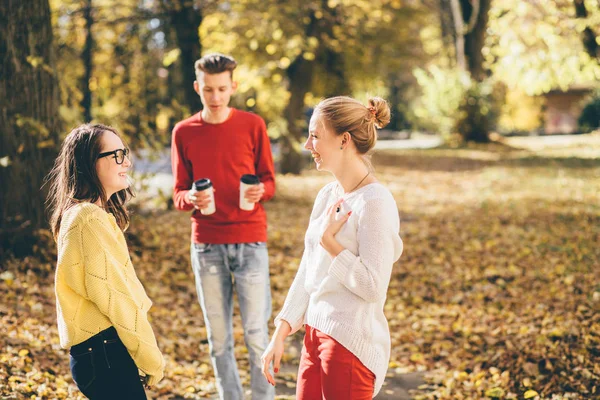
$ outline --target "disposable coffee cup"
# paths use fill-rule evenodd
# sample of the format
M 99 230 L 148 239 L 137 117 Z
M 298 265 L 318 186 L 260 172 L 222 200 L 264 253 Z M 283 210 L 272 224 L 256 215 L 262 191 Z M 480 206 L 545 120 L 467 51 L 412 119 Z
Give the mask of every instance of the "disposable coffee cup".
M 240 209 L 247 211 L 251 211 L 255 208 L 255 203 L 250 202 L 246 200 L 245 195 L 248 188 L 253 187 L 260 184 L 260 179 L 255 175 L 250 174 L 246 174 L 241 177 L 240 182 L 240 196 L 239 205 Z
M 210 201 L 209 205 L 205 208 L 199 211 L 204 215 L 209 215 L 213 214 L 216 210 L 214 198 L 213 187 L 212 182 L 207 177 L 202 179 L 196 180 L 193 184 L 193 190 L 196 192 L 207 192 L 210 196 Z

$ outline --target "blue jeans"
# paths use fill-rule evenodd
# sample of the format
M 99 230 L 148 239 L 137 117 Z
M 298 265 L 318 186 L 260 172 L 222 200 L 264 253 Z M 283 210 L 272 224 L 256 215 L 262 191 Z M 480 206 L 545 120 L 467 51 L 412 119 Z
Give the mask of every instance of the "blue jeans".
M 91 400 L 143 400 L 147 399 L 136 364 L 121 341 L 114 327 L 111 327 L 74 346 L 70 350 L 70 367 L 74 381 L 82 393 Z
M 265 400 L 274 399 L 274 387 L 269 384 L 262 374 L 260 358 L 269 342 L 268 323 L 271 316 L 271 299 L 268 255 L 266 242 L 235 244 L 206 244 L 192 243 L 191 257 L 199 301 L 202 309 L 207 330 L 211 358 L 215 373 L 216 383 L 220 398 L 224 400 L 242 400 L 244 396 L 235 358 L 232 321 L 233 311 L 233 289 L 237 293 L 244 332 L 245 343 L 249 353 L 252 399 L 257 400 Z

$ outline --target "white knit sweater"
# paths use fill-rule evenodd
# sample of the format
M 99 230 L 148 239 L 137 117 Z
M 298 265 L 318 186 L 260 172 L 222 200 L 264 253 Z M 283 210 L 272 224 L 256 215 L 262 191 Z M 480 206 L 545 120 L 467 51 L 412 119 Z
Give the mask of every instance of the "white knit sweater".
M 384 305 L 393 265 L 402 253 L 403 244 L 399 234 L 399 217 L 396 203 L 390 192 L 380 183 L 369 184 L 343 197 L 353 211 L 349 219 L 334 238 L 346 249 L 333 259 L 319 243 L 327 218 L 327 209 L 344 195 L 338 182 L 333 182 L 322 188 L 316 199 L 305 238 L 305 250 L 296 276 L 288 294 L 282 310 L 276 318 L 275 323 L 284 320 L 290 324 L 293 333 L 306 324 L 332 337 L 355 355 L 376 377 L 373 397 L 380 391 L 386 374 L 390 356 L 390 336 L 388 324 L 384 314 Z

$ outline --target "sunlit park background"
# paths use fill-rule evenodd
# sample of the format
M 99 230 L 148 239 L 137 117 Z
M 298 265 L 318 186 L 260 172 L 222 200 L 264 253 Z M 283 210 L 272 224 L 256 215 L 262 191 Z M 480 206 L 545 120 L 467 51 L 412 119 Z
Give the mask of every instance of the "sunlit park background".
M 385 311 L 390 323 L 392 350 L 387 380 L 379 399 L 600 399 L 600 8 L 598 0 L 233 0 L 0 0 L 0 398 L 5 399 L 81 398 L 68 371 L 68 352 L 59 348 L 53 287 L 56 250 L 45 219 L 43 181 L 67 132 L 84 121 L 94 121 L 116 126 L 135 152 L 135 183 L 139 195 L 131 206 L 133 217 L 127 237 L 135 267 L 155 305 L 149 314 L 167 361 L 166 378 L 148 393 L 152 399 L 213 398 L 216 393 L 202 316 L 196 298 L 189 258 L 190 215 L 172 209 L 169 146 L 173 124 L 202 108 L 193 88 L 193 61 L 214 50 L 233 55 L 240 64 L 233 77 L 240 83 L 232 105 L 259 114 L 266 120 L 277 165 L 277 194 L 267 203 L 274 313 L 280 309 L 302 255 L 303 236 L 316 192 L 333 177 L 316 171 L 301 148 L 312 107 L 323 97 L 344 94 L 366 100 L 370 94 L 388 98 L 394 116 L 383 132 L 373 159 L 377 178 L 389 187 L 398 202 L 405 252 L 394 268 Z M 278 398 L 293 398 L 301 334 L 292 337 L 276 387 Z M 249 373 L 240 320 L 235 318 L 236 353 L 243 381 L 248 388 Z

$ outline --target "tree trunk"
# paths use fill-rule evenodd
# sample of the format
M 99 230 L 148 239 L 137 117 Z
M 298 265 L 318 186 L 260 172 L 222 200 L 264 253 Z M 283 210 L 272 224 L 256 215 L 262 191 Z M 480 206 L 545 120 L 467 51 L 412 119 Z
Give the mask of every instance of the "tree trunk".
M 290 99 L 284 111 L 284 116 L 287 123 L 287 132 L 281 137 L 281 154 L 280 169 L 282 173 L 288 173 L 299 174 L 302 170 L 303 166 L 301 152 L 302 136 L 304 119 L 304 96 L 311 89 L 314 69 L 314 60 L 305 59 L 301 53 L 290 65 L 287 70 L 288 85 L 288 89 L 290 93 Z M 313 12 L 310 13 L 310 21 L 307 25 L 305 32 L 306 37 L 316 36 L 318 22 Z
M 467 70 L 467 65 L 465 57 L 464 21 L 463 12 L 461 9 L 461 6 L 459 0 L 451 0 L 451 8 L 453 19 L 455 35 L 454 34 L 455 44 L 455 50 L 457 66 L 463 70 Z
M 287 122 L 287 132 L 282 136 L 281 145 L 281 157 L 280 168 L 282 173 L 288 173 L 299 174 L 303 167 L 301 152 L 301 148 L 303 132 L 303 126 L 305 118 L 304 113 L 304 97 L 311 87 L 314 68 L 314 61 L 304 59 L 300 54 L 288 68 L 287 73 L 289 84 L 290 99 L 284 111 L 284 116 Z
M 452 52 L 452 49 L 455 49 L 456 39 L 456 30 L 453 26 L 452 8 L 448 0 L 438 0 L 440 26 L 441 30 L 441 37 L 443 45 L 441 50 L 444 56 L 448 57 L 452 61 L 453 56 L 457 53 Z M 454 61 L 456 61 L 456 57 L 454 57 Z
M 305 95 L 311 90 L 317 61 L 328 72 L 326 88 L 326 95 L 333 95 L 348 94 L 349 86 L 345 73 L 343 55 L 327 46 L 327 38 L 333 37 L 333 27 L 342 23 L 337 13 L 337 7 L 330 8 L 327 1 L 323 0 L 321 10 L 324 15 L 320 18 L 316 18 L 314 9 L 309 14 L 310 20 L 305 29 L 304 37 L 316 37 L 319 41 L 314 60 L 305 59 L 301 53 L 288 67 L 287 74 L 289 85 L 290 99 L 284 111 L 284 115 L 289 131 L 282 137 L 280 169 L 282 173 L 290 173 L 299 174 L 303 167 L 301 148 L 303 141 L 303 128 L 305 127 L 304 102 Z
M 336 49 L 328 47 L 329 38 L 335 38 L 334 26 L 342 26 L 344 22 L 339 13 L 339 7 L 329 7 L 328 2 L 323 3 L 324 16 L 322 22 L 320 35 L 321 55 L 318 60 L 327 72 L 327 82 L 325 96 L 350 95 L 350 85 L 346 76 L 346 69 L 344 55 Z
M 596 40 L 596 35 L 594 31 L 588 26 L 587 26 L 581 34 L 582 41 L 586 52 L 588 53 L 590 57 L 594 58 L 600 63 L 600 46 Z M 574 0 L 574 4 L 577 18 L 581 18 L 583 19 L 588 17 L 588 14 L 584 0 Z
M 464 51 L 467 62 L 469 72 L 475 81 L 480 82 L 485 78 L 485 72 L 483 66 L 483 57 L 482 50 L 484 46 L 485 36 L 489 17 L 488 16 L 491 4 L 491 0 L 478 0 L 479 10 L 474 10 L 470 0 L 461 0 L 461 4 L 465 22 L 470 21 L 472 28 L 468 29 L 465 35 Z M 477 12 L 476 17 L 472 12 Z
M 194 65 L 195 61 L 201 57 L 201 44 L 198 30 L 203 19 L 202 10 L 193 8 L 193 1 L 185 0 L 170 12 L 170 21 L 175 30 L 178 48 L 182 51 L 179 60 L 179 64 L 182 76 L 185 99 L 186 105 L 190 108 L 190 112 L 194 113 L 200 110 L 202 106 L 198 94 L 194 91 L 193 86 L 195 79 Z
M 55 72 L 50 9 L 48 0 L 2 0 L 0 4 L 0 158 L 0 234 L 1 247 L 10 246 L 7 241 L 14 243 L 16 237 L 46 225 L 44 208 L 45 191 L 40 191 L 45 177 L 51 168 L 57 153 L 57 145 L 60 127 L 57 109 L 59 104 L 58 87 Z
M 92 76 L 93 64 L 93 52 L 94 42 L 92 32 L 92 28 L 94 21 L 92 14 L 92 0 L 86 0 L 83 12 L 85 23 L 85 30 L 86 34 L 84 47 L 82 53 L 82 59 L 84 67 L 84 73 L 81 82 L 82 97 L 81 106 L 83 110 L 84 117 L 84 121 L 88 122 L 92 120 L 92 114 L 91 110 L 92 104 L 92 95 L 90 87 L 90 80 Z
M 480 105 L 486 101 L 480 101 L 481 92 L 478 87 L 487 76 L 483 66 L 483 56 L 482 51 L 484 44 L 488 20 L 488 15 L 491 5 L 491 0 L 451 0 L 453 17 L 456 34 L 456 45 L 457 65 L 462 69 L 468 72 L 472 81 L 472 87 L 465 96 L 463 111 L 467 114 L 459 123 L 458 130 L 466 141 L 489 142 L 489 123 L 487 113 L 483 114 Z

